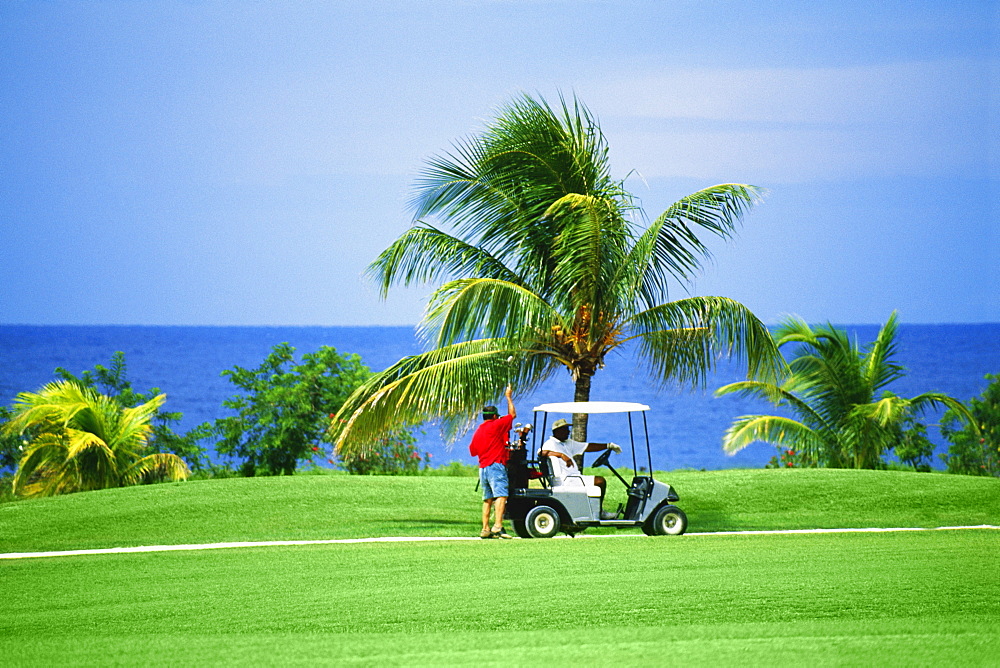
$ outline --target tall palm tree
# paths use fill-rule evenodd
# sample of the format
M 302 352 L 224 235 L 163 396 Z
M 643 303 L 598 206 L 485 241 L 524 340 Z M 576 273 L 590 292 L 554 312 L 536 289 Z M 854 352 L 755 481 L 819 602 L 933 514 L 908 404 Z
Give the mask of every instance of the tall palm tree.
M 907 399 L 881 390 L 905 374 L 905 369 L 893 360 L 896 350 L 897 314 L 893 312 L 872 343 L 863 351 L 845 332 L 830 325 L 813 328 L 798 318 L 788 318 L 774 334 L 778 347 L 795 346 L 787 378 L 780 384 L 755 381 L 736 382 L 717 389 L 717 396 L 733 393 L 766 400 L 778 407 L 787 406 L 799 419 L 780 416 L 752 415 L 739 417 L 724 435 L 723 448 L 733 454 L 754 442 L 761 441 L 797 452 L 808 464 L 842 468 L 876 468 L 882 465 L 882 457 L 900 441 L 904 421 L 932 407 L 948 407 L 971 422 L 973 418 L 962 403 L 944 393 L 930 392 Z
M 13 481 L 14 493 L 24 496 L 45 496 L 137 484 L 153 474 L 175 480 L 188 478 L 189 472 L 185 462 L 175 454 L 145 454 L 148 439 L 152 431 L 151 420 L 166 398 L 163 394 L 133 408 L 125 408 L 112 398 L 70 381 L 58 381 L 47 385 L 38 393 L 22 393 L 17 396 L 14 416 L 4 427 L 5 433 L 30 435 Z
M 760 198 L 759 188 L 740 184 L 715 185 L 682 198 L 648 225 L 623 183 L 610 177 L 607 143 L 591 113 L 576 99 L 555 110 L 542 100 L 523 95 L 505 107 L 482 135 L 456 144 L 453 152 L 431 159 L 416 184 L 414 224 L 369 267 L 384 295 L 392 285 L 447 281 L 432 294 L 420 330 L 431 350 L 403 360 L 371 379 L 346 402 L 333 432 L 339 448 L 356 446 L 392 428 L 438 418 L 451 436 L 468 426 L 479 406 L 495 397 L 500 383 L 513 382 L 519 392 L 530 391 L 560 369 L 567 369 L 575 383 L 575 401 L 589 400 L 592 379 L 611 351 L 634 341 L 658 382 L 701 384 L 720 356 L 735 355 L 747 358 L 750 377 L 772 373 L 783 363 L 765 326 L 743 305 L 722 297 L 691 297 L 669 302 L 668 281 L 688 282 L 708 253 L 696 229 L 728 238 L 745 212 Z M 586 420 L 582 415 L 574 419 L 574 438 L 586 440 Z M 429 223 L 431 216 L 447 224 L 449 229 Z

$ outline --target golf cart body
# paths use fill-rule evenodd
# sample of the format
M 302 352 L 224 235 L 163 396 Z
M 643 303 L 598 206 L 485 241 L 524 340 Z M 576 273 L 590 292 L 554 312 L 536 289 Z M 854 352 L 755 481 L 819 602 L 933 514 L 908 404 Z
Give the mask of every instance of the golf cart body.
M 621 402 L 564 402 L 538 405 L 534 410 L 536 425 L 541 416 L 541 429 L 534 432 L 530 449 L 525 441 L 527 430 L 514 431 L 521 437 L 513 442 L 508 467 L 510 487 L 505 516 L 510 519 L 517 534 L 522 537 L 550 537 L 561 531 L 570 535 L 598 526 L 616 528 L 641 527 L 647 535 L 680 534 L 686 529 L 687 519 L 683 512 L 672 504 L 680 498 L 670 486 L 653 478 L 647 425 L 644 413 L 650 409 L 644 404 Z M 627 417 L 633 469 L 638 473 L 633 414 L 641 415 L 648 475 L 635 475 L 629 483 L 608 462 L 613 451 L 607 450 L 598 456 L 593 466 L 606 466 L 627 489 L 627 502 L 620 507 L 615 519 L 601 519 L 601 497 L 599 488 L 588 484 L 584 476 L 569 476 L 564 484 L 554 485 L 547 458 L 538 454 L 546 436 L 550 414 L 600 414 L 620 413 Z

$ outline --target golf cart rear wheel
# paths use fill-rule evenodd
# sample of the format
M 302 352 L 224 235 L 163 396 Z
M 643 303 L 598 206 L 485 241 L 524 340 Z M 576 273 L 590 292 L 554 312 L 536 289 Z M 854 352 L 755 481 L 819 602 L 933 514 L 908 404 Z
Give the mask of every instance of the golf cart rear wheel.
M 680 535 L 684 533 L 687 527 L 687 518 L 685 513 L 677 507 L 672 505 L 665 505 L 658 509 L 654 514 L 652 520 L 648 526 L 644 528 L 644 532 L 648 535 Z
M 560 528 L 560 519 L 557 511 L 550 507 L 546 506 L 536 506 L 529 511 L 525 518 L 526 531 L 532 538 L 549 538 L 555 536 L 558 532 Z
M 512 522 L 513 528 L 516 535 L 521 538 L 530 538 L 531 536 L 527 529 L 526 523 L 524 519 L 513 519 Z

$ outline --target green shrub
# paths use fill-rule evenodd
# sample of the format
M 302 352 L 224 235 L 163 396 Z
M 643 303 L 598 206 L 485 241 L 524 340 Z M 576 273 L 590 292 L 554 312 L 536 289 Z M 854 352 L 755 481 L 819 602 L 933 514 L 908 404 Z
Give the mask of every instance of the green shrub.
M 17 499 L 13 492 L 13 478 L 10 476 L 0 476 L 0 503 L 5 503 Z
M 422 463 L 429 462 L 430 454 L 426 453 L 422 456 L 416 446 L 416 440 L 413 435 L 406 431 L 399 431 L 373 445 L 362 448 L 350 453 L 345 453 L 340 456 L 340 465 L 349 473 L 357 475 L 416 475 L 420 473 Z
M 918 472 L 928 472 L 932 470 L 930 464 L 935 445 L 927 438 L 926 426 L 916 420 L 912 416 L 906 418 L 901 424 L 894 450 L 902 465 Z
M 458 461 L 452 461 L 446 465 L 436 468 L 426 467 L 423 473 L 430 476 L 461 477 L 475 477 L 479 475 L 479 466 L 464 464 Z M 427 453 L 428 458 L 430 453 Z
M 294 358 L 295 348 L 285 342 L 273 347 L 272 351 L 256 369 L 246 369 L 238 366 L 222 372 L 242 393 L 223 402 L 223 406 L 235 412 L 233 416 L 217 419 L 207 428 L 220 439 L 216 446 L 217 453 L 236 460 L 242 475 L 292 475 L 300 464 L 312 462 L 321 454 L 320 445 L 334 413 L 339 410 L 345 399 L 371 374 L 356 354 L 340 354 L 332 347 L 322 346 L 314 353 L 304 354 L 299 363 Z
M 15 471 L 23 451 L 24 439 L 21 435 L 8 433 L 4 430 L 0 430 L 0 473 Z M 0 426 L 8 422 L 13 416 L 13 411 L 11 408 L 0 406 Z
M 807 453 L 800 451 L 778 447 L 778 454 L 770 459 L 764 468 L 800 468 L 809 467 L 813 468 L 817 466 L 816 458 Z
M 940 456 L 946 464 L 949 473 L 986 476 L 1000 476 L 1000 416 L 1000 375 L 988 374 L 984 377 L 991 381 L 981 396 L 970 399 L 967 405 L 978 426 L 978 431 L 971 425 L 962 422 L 954 412 L 950 410 L 943 415 L 940 428 L 943 436 L 951 442 L 948 454 Z
M 193 472 L 189 479 L 194 480 L 223 479 L 229 478 L 242 477 L 242 473 L 231 466 L 226 464 L 218 464 L 208 463 L 199 469 Z

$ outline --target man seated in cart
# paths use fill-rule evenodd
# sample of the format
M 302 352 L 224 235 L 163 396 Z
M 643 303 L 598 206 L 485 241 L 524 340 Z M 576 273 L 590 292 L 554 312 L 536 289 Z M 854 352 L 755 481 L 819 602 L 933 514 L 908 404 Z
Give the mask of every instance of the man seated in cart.
M 591 496 L 597 496 L 598 489 L 602 506 L 606 488 L 606 480 L 601 476 L 583 475 L 573 458 L 587 452 L 594 452 L 606 450 L 612 450 L 617 453 L 621 452 L 621 447 L 614 443 L 583 443 L 569 439 L 571 424 L 564 419 L 558 419 L 552 425 L 552 436 L 543 443 L 539 452 L 539 457 L 549 457 L 553 488 L 563 486 L 578 486 L 586 488 Z M 599 519 L 606 520 L 615 519 L 617 514 L 601 510 Z

